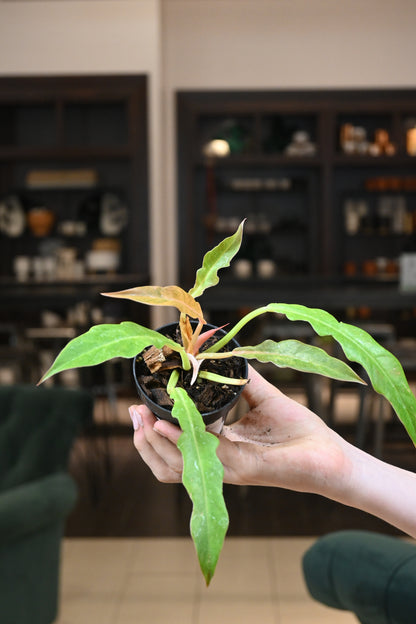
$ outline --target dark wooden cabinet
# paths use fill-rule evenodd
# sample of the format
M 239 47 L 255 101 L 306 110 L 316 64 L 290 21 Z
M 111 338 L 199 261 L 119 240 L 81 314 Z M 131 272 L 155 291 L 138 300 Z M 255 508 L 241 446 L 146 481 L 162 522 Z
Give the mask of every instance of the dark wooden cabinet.
M 148 314 L 128 304 L 102 297 L 100 293 L 134 286 L 149 282 L 148 205 L 148 138 L 147 77 L 142 75 L 14 77 L 0 79 L 0 326 L 3 342 L 32 340 L 30 333 L 47 324 L 46 333 L 52 337 L 40 343 L 40 349 L 52 342 L 53 351 L 59 347 L 54 341 L 63 327 L 75 327 L 77 332 L 101 319 L 148 321 Z M 56 315 L 45 318 L 45 310 Z
M 60 285 L 64 294 L 67 289 L 65 282 L 80 283 L 80 291 L 85 293 L 85 284 L 100 282 L 134 283 L 135 278 L 142 280 L 149 272 L 148 220 L 148 165 L 147 80 L 145 76 L 124 75 L 114 76 L 13 77 L 0 79 L 0 282 L 3 289 L 24 288 L 26 293 L 47 292 L 49 287 L 58 300 Z M 66 274 L 56 268 L 56 255 L 63 249 L 72 251 L 65 257 L 73 263 Z M 29 260 L 28 274 L 18 275 L 16 259 L 22 256 Z M 41 261 L 54 257 L 55 265 L 46 262 L 43 274 Z M 53 224 L 48 226 L 48 217 Z
M 148 138 L 147 77 L 142 75 L 81 76 L 13 77 L 0 79 L 0 383 L 12 379 L 25 382 L 36 382 L 68 340 L 93 324 L 128 319 L 148 324 L 148 312 L 131 303 L 103 297 L 99 294 L 149 282 L 148 205 Z M 110 398 L 117 388 L 129 387 L 130 371 L 126 372 L 123 366 L 103 366 L 99 370 L 66 379 L 57 378 L 56 383 L 82 383 L 97 395 L 105 391 Z
M 246 217 L 246 242 L 240 256 L 251 263 L 243 281 L 231 268 L 224 276 L 230 292 L 242 292 L 248 306 L 256 301 L 293 290 L 295 300 L 302 302 L 315 289 L 332 287 L 335 299 L 336 289 L 354 288 L 353 299 L 363 305 L 363 295 L 378 292 L 398 292 L 400 254 L 412 246 L 416 233 L 416 146 L 412 146 L 412 130 L 416 125 L 416 90 L 396 90 L 272 91 L 265 92 L 209 91 L 182 91 L 177 94 L 180 260 L 181 279 L 185 286 L 192 285 L 195 269 L 199 267 L 205 251 Z M 226 155 L 215 155 L 211 147 L 216 139 Z M 264 259 L 270 259 L 269 274 L 262 271 Z

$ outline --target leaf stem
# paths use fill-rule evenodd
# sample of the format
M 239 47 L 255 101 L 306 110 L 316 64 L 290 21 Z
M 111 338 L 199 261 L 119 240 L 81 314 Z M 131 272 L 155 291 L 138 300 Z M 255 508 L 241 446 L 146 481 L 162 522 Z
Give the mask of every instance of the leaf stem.
M 233 351 L 227 351 L 219 353 L 217 353 L 209 352 L 208 349 L 204 351 L 199 353 L 195 356 L 196 361 L 197 360 L 212 359 L 224 359 L 233 357 L 234 353 Z
M 203 371 L 199 371 L 198 377 L 204 379 L 214 382 L 223 384 L 240 386 L 246 384 L 248 380 L 246 379 L 232 378 L 220 375 L 207 371 L 201 370 Z
M 256 317 L 264 313 L 271 311 L 268 306 L 264 306 L 253 311 L 244 316 L 231 330 L 226 333 L 226 335 L 213 345 L 204 351 L 205 354 L 210 353 L 215 353 L 225 346 L 246 324 Z

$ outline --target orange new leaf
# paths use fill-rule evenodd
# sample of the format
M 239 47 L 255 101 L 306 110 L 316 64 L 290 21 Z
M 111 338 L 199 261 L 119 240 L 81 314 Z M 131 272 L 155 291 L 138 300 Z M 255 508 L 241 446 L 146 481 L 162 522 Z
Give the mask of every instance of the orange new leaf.
M 205 323 L 200 305 L 193 297 L 178 286 L 169 286 L 165 287 L 155 286 L 142 286 L 116 292 L 102 293 L 102 295 L 116 298 L 127 299 L 148 305 L 172 306 L 177 308 L 180 312 L 197 319 Z

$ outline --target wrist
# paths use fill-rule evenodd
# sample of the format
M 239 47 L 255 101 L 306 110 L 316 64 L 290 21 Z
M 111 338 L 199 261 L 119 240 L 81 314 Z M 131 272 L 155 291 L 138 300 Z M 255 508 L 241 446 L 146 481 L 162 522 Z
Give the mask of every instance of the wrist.
M 356 448 L 345 440 L 333 430 L 330 430 L 330 438 L 326 443 L 326 460 L 319 477 L 316 489 L 316 493 L 341 503 L 349 505 L 354 493 L 354 471 L 357 460 L 355 453 Z M 332 460 L 328 462 L 328 454 Z
M 345 469 L 340 479 L 339 487 L 332 498 L 344 504 L 361 510 L 379 518 L 407 533 L 416 537 L 416 521 L 415 517 L 416 501 L 416 474 L 407 471 L 391 465 L 342 440 L 343 451 L 345 458 Z

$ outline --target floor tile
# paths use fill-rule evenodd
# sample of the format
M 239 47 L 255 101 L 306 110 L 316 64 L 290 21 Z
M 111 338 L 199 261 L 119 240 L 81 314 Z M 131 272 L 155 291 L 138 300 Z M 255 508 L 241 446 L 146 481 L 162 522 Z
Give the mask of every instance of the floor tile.
M 178 574 L 187 573 L 196 574 L 198 569 L 198 562 L 194 546 L 191 538 L 145 538 L 133 540 L 131 548 L 132 564 L 132 569 L 136 572 L 140 572 L 148 574 L 153 573 L 167 573 Z
M 279 602 L 278 612 L 279 616 L 279 624 L 357 624 L 357 620 L 352 613 L 326 607 L 320 604 L 309 601 L 297 601 L 285 601 Z
M 62 554 L 61 599 L 60 617 L 55 624 L 164 624 L 211 624 L 215 622 L 246 624 L 357 624 L 352 614 L 326 608 L 310 598 L 304 584 L 301 569 L 301 556 L 316 538 L 227 538 L 220 558 L 215 576 L 209 588 L 205 585 L 191 540 L 186 538 L 136 539 L 72 539 L 64 539 Z
M 238 600 L 222 600 L 218 599 L 214 600 L 206 600 L 202 602 L 198 613 L 197 624 L 210 624 L 222 622 L 228 624 L 279 624 L 276 608 L 272 601 L 266 601 L 261 598 L 251 601 L 241 598 Z
M 275 588 L 279 597 L 289 598 L 295 596 L 304 596 L 307 592 L 303 576 L 301 563 L 303 555 L 306 551 L 314 542 L 316 538 L 295 538 L 279 539 L 277 538 L 270 541 L 270 550 L 275 571 Z
M 114 621 L 114 624 L 194 624 L 194 604 L 187 600 L 164 601 L 166 600 L 158 600 L 146 600 L 135 603 L 130 603 L 122 602 L 119 609 L 117 616 Z
M 102 595 L 88 596 L 82 599 L 79 599 L 65 591 L 62 597 L 60 610 L 58 619 L 55 624 L 115 624 L 116 618 L 119 608 L 119 603 L 118 599 L 110 598 L 104 593 Z
M 139 574 L 133 571 L 127 581 L 122 593 L 122 598 L 123 602 L 129 603 L 149 601 L 159 602 L 171 601 L 174 603 L 177 601 L 194 601 L 197 595 L 196 586 L 196 578 L 195 574 L 169 574 L 159 573 Z
M 216 572 L 208 590 L 204 586 L 201 578 L 200 585 L 200 595 L 202 600 L 224 599 L 233 600 L 241 598 L 248 599 L 270 599 L 272 595 L 272 585 L 270 572 L 268 550 L 269 540 L 262 538 L 227 538 L 218 562 Z

